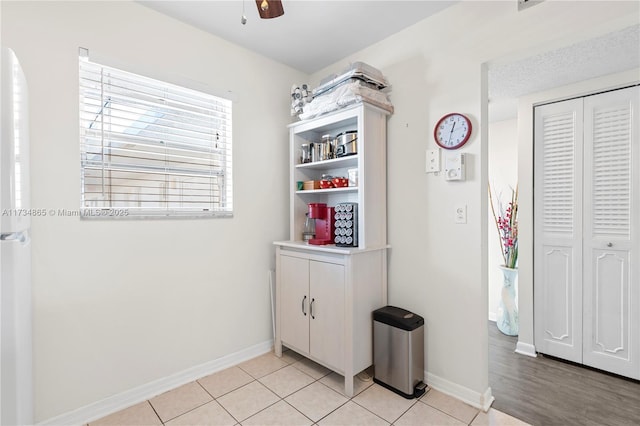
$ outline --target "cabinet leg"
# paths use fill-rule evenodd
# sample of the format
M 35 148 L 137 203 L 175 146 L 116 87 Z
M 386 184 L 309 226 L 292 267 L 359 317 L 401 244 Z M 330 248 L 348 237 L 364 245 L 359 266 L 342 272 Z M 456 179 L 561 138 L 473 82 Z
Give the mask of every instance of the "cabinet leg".
M 345 379 L 345 395 L 350 398 L 353 397 L 354 393 L 354 377 L 346 374 Z
M 277 340 L 274 343 L 274 351 L 276 356 L 278 357 L 282 357 L 282 346 L 281 341 Z

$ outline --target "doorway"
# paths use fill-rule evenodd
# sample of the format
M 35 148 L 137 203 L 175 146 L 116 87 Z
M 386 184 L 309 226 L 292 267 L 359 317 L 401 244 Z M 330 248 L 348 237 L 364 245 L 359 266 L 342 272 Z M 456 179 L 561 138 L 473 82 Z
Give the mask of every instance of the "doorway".
M 493 87 L 497 80 L 506 75 L 509 83 L 519 80 L 535 79 L 537 75 L 548 75 L 549 73 L 536 73 L 535 69 L 527 66 L 528 59 L 534 62 L 537 56 L 529 58 L 521 56 L 515 59 L 500 58 L 486 64 L 485 74 L 487 95 L 487 116 L 483 123 L 490 130 L 487 142 L 489 153 L 492 149 L 491 126 L 498 116 L 494 111 L 502 111 L 501 106 L 508 105 L 508 110 L 515 121 L 515 140 L 517 140 L 517 179 L 519 187 L 519 237 L 518 284 L 519 336 L 510 340 L 512 355 L 521 362 L 527 359 L 512 352 L 535 357 L 533 314 L 533 125 L 533 106 L 538 103 L 551 100 L 583 95 L 604 88 L 620 87 L 638 80 L 640 65 L 637 60 L 630 67 L 612 71 L 604 76 L 593 75 L 580 82 L 568 81 L 557 84 L 553 81 L 533 81 L 532 85 L 537 87 L 534 91 L 505 92 L 500 88 Z M 488 319 L 496 319 L 490 317 L 491 306 L 500 295 L 491 294 L 497 268 L 496 256 L 491 254 L 497 252 L 498 242 L 491 212 L 489 210 L 487 222 L 487 237 L 486 246 L 488 251 L 487 280 L 489 306 Z M 626 29 L 594 39 L 599 44 L 606 37 L 616 38 L 630 30 Z M 489 158 L 488 178 L 491 184 L 495 170 Z M 593 55 L 600 61 L 607 61 L 607 52 Z M 526 75 L 521 74 L 508 75 L 514 70 L 530 70 Z M 562 69 L 562 75 L 567 76 L 572 75 L 571 69 Z M 492 368 L 490 363 L 489 367 L 490 385 L 493 389 L 494 385 L 491 381 Z M 502 396 L 494 391 L 496 401 Z M 489 327 L 495 327 L 495 323 L 489 323 Z
M 585 95 L 596 91 L 630 85 L 638 81 L 640 60 L 637 56 L 620 65 L 620 69 L 601 76 L 600 62 L 615 62 L 606 50 L 597 50 L 598 46 L 611 45 L 640 32 L 640 25 L 635 25 L 614 32 L 559 49 L 530 56 L 520 53 L 516 59 L 500 58 L 483 64 L 483 78 L 486 83 L 486 116 L 482 122 L 488 129 L 488 182 L 507 188 L 515 181 L 508 170 L 512 166 L 517 176 L 516 180 L 519 188 L 518 237 L 519 250 L 518 267 L 518 282 L 519 336 L 516 350 L 535 357 L 533 342 L 533 142 L 533 105 L 548 101 Z M 493 216 L 488 210 L 486 248 L 488 252 L 487 276 L 489 304 L 487 318 L 494 319 L 489 313 L 495 310 L 497 296 L 491 286 L 499 288 L 500 277 L 497 270 L 501 258 Z M 591 45 L 595 46 L 592 56 L 598 60 L 591 73 L 581 69 L 579 73 L 568 64 L 545 61 L 550 57 L 559 57 L 556 53 L 561 50 L 569 55 L 572 49 L 583 51 Z M 493 130 L 494 123 L 507 122 L 512 119 L 506 138 L 513 138 L 515 145 L 509 155 L 505 149 L 508 142 L 494 141 L 492 136 L 501 130 Z M 574 74 L 586 79 L 578 82 L 569 79 Z M 583 67 L 584 63 L 577 65 Z

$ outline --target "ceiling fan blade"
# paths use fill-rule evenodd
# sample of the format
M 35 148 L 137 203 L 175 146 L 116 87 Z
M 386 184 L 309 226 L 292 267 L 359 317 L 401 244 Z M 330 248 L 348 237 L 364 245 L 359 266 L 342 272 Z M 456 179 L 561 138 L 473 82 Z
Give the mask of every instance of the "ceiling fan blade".
M 284 13 L 283 5 L 281 0 L 256 0 L 256 3 L 260 17 L 263 19 L 268 19 L 278 17 L 283 15 Z M 267 9 L 263 8 L 263 4 L 267 4 Z

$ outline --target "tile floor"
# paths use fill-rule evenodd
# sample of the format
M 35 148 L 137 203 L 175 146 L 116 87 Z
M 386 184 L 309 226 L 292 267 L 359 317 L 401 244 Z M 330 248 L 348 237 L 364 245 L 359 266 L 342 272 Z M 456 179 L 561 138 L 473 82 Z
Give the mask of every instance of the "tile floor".
M 355 396 L 350 399 L 343 395 L 343 377 L 291 351 L 286 351 L 281 359 L 269 353 L 177 388 L 136 405 L 93 422 L 88 426 L 99 425 L 261 425 L 365 425 L 369 426 L 386 425 L 527 425 L 519 420 L 493 409 L 484 413 L 456 399 L 429 388 L 426 394 L 419 399 L 407 400 L 376 384 L 364 373 L 355 379 Z

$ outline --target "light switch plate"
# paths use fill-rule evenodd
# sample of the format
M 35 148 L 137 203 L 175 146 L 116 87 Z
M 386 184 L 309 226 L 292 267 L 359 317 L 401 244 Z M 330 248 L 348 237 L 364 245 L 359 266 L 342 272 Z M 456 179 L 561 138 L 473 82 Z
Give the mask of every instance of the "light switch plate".
M 432 150 L 426 150 L 426 173 L 436 173 L 440 172 L 440 149 L 436 149 Z

